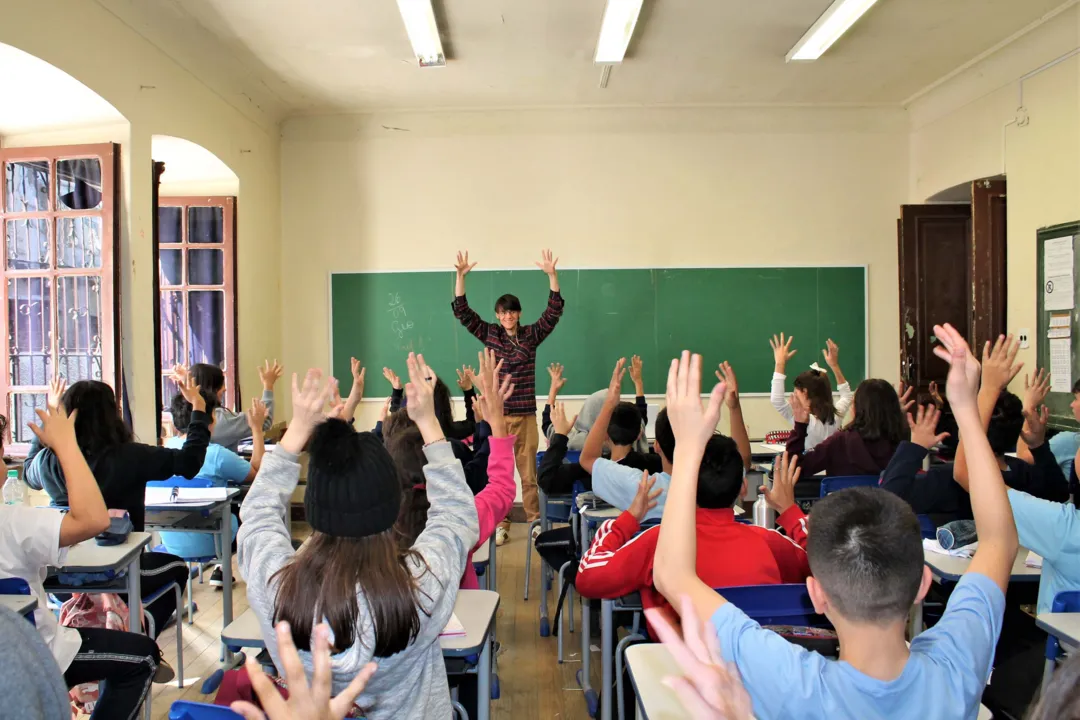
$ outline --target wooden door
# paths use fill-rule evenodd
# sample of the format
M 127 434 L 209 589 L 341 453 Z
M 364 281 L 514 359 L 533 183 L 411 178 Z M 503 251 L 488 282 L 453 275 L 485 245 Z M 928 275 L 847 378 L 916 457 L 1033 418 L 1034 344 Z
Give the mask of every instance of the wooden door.
M 974 284 L 974 315 L 970 339 L 973 348 L 981 348 L 986 341 L 991 340 L 1006 332 L 1006 303 L 1007 299 L 1006 270 L 1006 182 L 1002 179 L 984 179 L 972 182 L 972 276 Z
M 972 269 L 972 210 L 970 205 L 905 205 L 901 207 L 898 244 L 899 264 L 901 354 L 901 378 L 923 392 L 932 380 L 942 385 L 947 374 L 947 364 L 933 355 L 933 325 L 948 322 L 952 324 L 966 337 L 971 338 L 973 314 Z

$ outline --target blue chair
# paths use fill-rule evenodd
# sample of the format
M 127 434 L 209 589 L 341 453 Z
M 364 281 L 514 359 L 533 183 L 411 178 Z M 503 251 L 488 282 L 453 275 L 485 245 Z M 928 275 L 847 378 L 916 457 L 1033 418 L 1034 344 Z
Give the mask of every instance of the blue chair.
M 937 528 L 935 524 L 929 516 L 924 514 L 919 514 L 917 517 L 919 521 L 922 538 L 932 540 L 936 539 L 936 532 Z
M 1057 662 L 1062 653 L 1060 643 L 1057 637 L 1048 634 L 1045 655 L 1046 659 L 1042 687 L 1044 692 L 1049 683 Z M 1071 613 L 1080 612 L 1080 591 L 1064 591 L 1056 594 L 1052 604 L 1051 613 Z
M 761 625 L 788 625 L 821 628 L 831 627 L 826 618 L 815 612 L 805 584 L 777 584 L 729 587 L 718 589 L 717 592 Z
M 0 579 L 0 594 L 11 595 L 26 595 L 28 596 L 32 594 L 30 587 L 27 581 L 21 578 L 14 577 Z M 36 623 L 33 611 L 25 616 L 31 624 L 36 626 Z
M 172 703 L 167 720 L 242 720 L 242 716 L 236 713 L 226 706 L 222 706 L 179 700 Z
M 875 475 L 868 476 L 844 476 L 826 477 L 822 478 L 820 488 L 820 497 L 823 498 L 829 494 L 837 491 L 854 487 L 877 487 L 879 484 L 879 476 Z

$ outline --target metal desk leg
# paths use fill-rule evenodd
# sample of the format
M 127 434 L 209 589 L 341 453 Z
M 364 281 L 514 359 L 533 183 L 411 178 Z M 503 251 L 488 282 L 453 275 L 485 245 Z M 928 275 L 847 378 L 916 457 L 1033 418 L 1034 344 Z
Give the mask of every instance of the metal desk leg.
M 614 645 L 613 638 L 614 634 L 613 621 L 613 600 L 601 600 L 601 622 L 602 686 L 600 692 L 600 720 L 611 720 L 612 714 L 611 699 L 613 683 L 613 659 Z
M 231 503 L 226 502 L 222 508 L 219 523 L 219 536 L 221 540 L 223 580 L 223 628 L 229 625 L 233 620 L 233 602 L 232 598 L 233 582 L 231 539 Z M 231 665 L 232 654 L 222 641 L 222 660 Z
M 489 720 L 490 716 L 491 694 L 491 686 L 492 639 L 489 634 L 485 639 L 484 645 L 480 655 L 478 668 L 477 687 L 477 714 L 478 720 Z
M 138 619 L 133 623 L 129 623 L 129 631 L 145 634 L 142 621 L 143 613 L 141 590 L 141 551 L 134 558 L 127 568 L 127 583 L 129 616 Z

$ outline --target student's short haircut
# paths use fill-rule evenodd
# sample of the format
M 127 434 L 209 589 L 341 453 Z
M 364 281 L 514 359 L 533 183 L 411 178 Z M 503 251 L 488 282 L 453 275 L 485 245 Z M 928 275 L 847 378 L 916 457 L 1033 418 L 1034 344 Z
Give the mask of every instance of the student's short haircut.
M 999 456 L 1009 452 L 1015 452 L 1024 422 L 1022 402 L 1019 397 L 1006 390 L 1001 392 L 994 407 L 987 431 L 987 438 L 994 453 Z
M 620 402 L 615 408 L 610 419 L 608 430 L 608 436 L 613 445 L 624 446 L 632 445 L 640 436 L 642 428 L 640 412 L 634 404 L 627 402 Z
M 834 492 L 815 503 L 811 512 L 807 548 L 810 570 L 838 612 L 848 620 L 882 625 L 907 616 L 917 595 L 922 579 L 924 559 L 919 521 L 908 503 L 893 493 L 879 488 L 857 487 Z
M 201 363 L 190 366 L 189 373 L 201 390 L 217 394 L 225 386 L 225 376 L 221 368 L 214 365 Z
M 667 409 L 664 408 L 659 411 L 655 424 L 655 439 L 661 450 L 669 462 L 673 462 L 675 446 L 675 437 L 668 416 Z
M 716 434 L 707 442 L 699 470 L 697 494 L 697 507 L 709 509 L 719 509 L 732 507 L 741 494 L 744 466 L 743 459 L 734 440 L 726 436 Z
M 522 309 L 520 301 L 515 295 L 509 294 L 499 297 L 495 304 L 495 312 L 497 313 L 505 311 L 514 312 L 521 312 Z
M 193 410 L 192 404 L 186 400 L 182 394 L 177 393 L 172 400 L 171 406 L 172 424 L 178 432 L 186 434 L 191 421 L 191 417 Z M 220 405 L 216 394 L 204 389 L 200 390 L 206 406 L 205 412 L 212 416 L 214 412 Z
M 1074 395 L 1080 393 L 1080 379 L 1077 379 L 1074 383 L 1072 387 L 1072 392 Z

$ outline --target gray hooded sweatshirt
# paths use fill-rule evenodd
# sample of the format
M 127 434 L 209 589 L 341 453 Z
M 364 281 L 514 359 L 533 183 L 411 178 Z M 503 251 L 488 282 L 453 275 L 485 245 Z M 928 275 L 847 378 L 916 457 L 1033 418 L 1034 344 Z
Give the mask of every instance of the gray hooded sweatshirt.
M 478 517 L 472 493 L 466 484 L 464 472 L 449 443 L 445 441 L 424 448 L 427 461 L 424 471 L 430 507 L 426 526 L 413 545 L 423 560 L 408 559 L 409 568 L 416 579 L 423 608 L 417 608 L 421 632 L 407 649 L 388 658 L 373 658 L 374 623 L 361 620 L 354 646 L 332 657 L 332 685 L 334 695 L 342 691 L 369 661 L 375 661 L 379 668 L 356 703 L 368 710 L 367 719 L 445 720 L 452 717 L 451 699 L 439 637 L 451 617 L 468 552 L 478 542 Z M 239 512 L 242 523 L 237 539 L 239 571 L 247 583 L 248 600 L 259 619 L 261 631 L 276 666 L 282 667 L 272 623 L 277 584 L 269 580 L 295 553 L 287 520 L 290 500 L 300 474 L 298 458 L 279 447 L 267 456 Z M 368 606 L 363 593 L 357 596 L 360 617 L 368 615 Z M 300 653 L 310 679 L 313 669 L 309 652 Z
M 588 397 L 568 435 L 567 450 L 580 452 L 583 448 L 589 431 L 595 423 L 605 402 L 608 390 L 604 389 L 596 392 Z M 634 444 L 633 449 L 642 453 L 649 453 L 648 441 L 643 432 Z M 549 426 L 545 433 L 549 444 L 554 434 L 554 426 Z

